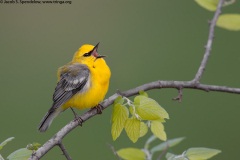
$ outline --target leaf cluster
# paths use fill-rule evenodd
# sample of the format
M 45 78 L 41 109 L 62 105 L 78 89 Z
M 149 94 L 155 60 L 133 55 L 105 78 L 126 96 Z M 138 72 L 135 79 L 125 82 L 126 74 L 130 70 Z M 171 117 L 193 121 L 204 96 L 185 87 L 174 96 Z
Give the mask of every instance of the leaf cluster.
M 116 140 L 120 135 L 124 128 L 130 140 L 135 143 L 139 138 L 145 136 L 148 131 L 148 127 L 155 136 L 164 141 L 166 141 L 167 137 L 165 132 L 164 129 L 163 123 L 165 122 L 165 119 L 169 119 L 169 116 L 165 109 L 160 106 L 156 101 L 148 97 L 148 95 L 144 92 L 140 92 L 140 95 L 139 95 L 135 97 L 133 102 L 125 97 L 120 96 L 115 100 L 113 108 L 112 117 L 112 127 L 111 132 L 113 140 Z
M 154 136 L 151 136 L 146 142 L 144 148 L 140 149 L 136 148 L 124 148 L 117 151 L 117 155 L 124 160 L 152 160 L 154 154 L 159 153 L 158 159 L 162 159 L 163 155 L 168 160 L 207 160 L 220 153 L 222 151 L 215 149 L 205 148 L 201 147 L 195 148 L 190 148 L 183 152 L 182 154 L 178 155 L 171 153 L 167 152 L 168 149 L 177 145 L 185 139 L 184 137 L 176 138 L 169 140 L 168 140 L 150 148 L 150 143 L 158 139 Z

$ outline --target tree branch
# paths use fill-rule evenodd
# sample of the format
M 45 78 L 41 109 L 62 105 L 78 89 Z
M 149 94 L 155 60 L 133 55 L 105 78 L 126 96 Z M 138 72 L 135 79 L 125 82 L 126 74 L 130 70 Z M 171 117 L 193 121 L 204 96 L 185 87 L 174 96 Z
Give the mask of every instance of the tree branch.
M 190 89 L 208 91 L 206 92 L 213 91 L 229 93 L 240 94 L 240 88 L 233 88 L 225 86 L 221 86 L 213 85 L 202 84 L 199 82 L 205 69 L 210 53 L 213 41 L 214 35 L 214 29 L 218 18 L 221 12 L 221 8 L 225 0 L 219 0 L 219 5 L 218 3 L 217 9 L 212 20 L 210 24 L 209 34 L 205 52 L 202 61 L 194 79 L 190 81 L 160 81 L 151 82 L 123 92 L 117 93 L 104 100 L 101 104 L 103 108 L 103 110 L 110 106 L 119 95 L 127 97 L 133 96 L 138 94 L 141 90 L 145 91 L 155 89 L 169 88 L 173 88 L 178 89 L 179 93 L 177 99 L 181 101 L 182 95 L 182 89 Z M 65 126 L 59 131 L 32 155 L 29 159 L 32 160 L 37 160 L 44 156 L 45 154 L 55 146 L 58 145 L 64 153 L 66 151 L 63 146 L 62 148 L 60 143 L 64 137 L 75 128 L 79 125 L 78 121 L 73 120 Z M 85 122 L 90 118 L 98 114 L 97 108 L 95 108 L 88 111 L 79 117 Z
M 190 81 L 156 81 L 154 82 L 148 83 L 129 90 L 122 92 L 121 91 L 121 95 L 126 97 L 130 97 L 139 93 L 139 91 L 143 90 L 145 91 L 154 89 L 171 88 L 179 89 L 179 85 L 183 88 L 194 89 L 201 90 L 209 92 L 210 91 L 214 91 L 230 93 L 240 94 L 240 88 L 232 88 L 224 86 L 209 85 L 203 84 L 197 84 L 197 86 L 194 82 Z M 65 126 L 58 132 L 49 140 L 33 154 L 30 160 L 37 160 L 43 156 L 52 148 L 56 145 L 71 131 L 78 126 L 78 121 L 73 120 Z M 110 106 L 119 95 L 120 94 L 116 93 L 115 94 L 104 100 L 101 104 L 103 108 L 103 110 Z M 81 116 L 80 117 L 83 121 L 84 122 L 96 115 L 98 115 L 98 112 L 96 108 L 95 108 L 88 111 Z
M 210 52 L 211 50 L 214 37 L 214 29 L 216 25 L 216 23 L 221 12 L 221 9 L 224 3 L 224 0 L 219 0 L 219 2 L 213 18 L 210 22 L 210 26 L 208 38 L 207 43 L 205 47 L 205 51 L 204 56 L 203 58 L 200 66 L 197 73 L 196 74 L 194 79 L 192 80 L 196 83 L 199 83 L 200 80 L 204 71 L 208 60 L 211 52 Z

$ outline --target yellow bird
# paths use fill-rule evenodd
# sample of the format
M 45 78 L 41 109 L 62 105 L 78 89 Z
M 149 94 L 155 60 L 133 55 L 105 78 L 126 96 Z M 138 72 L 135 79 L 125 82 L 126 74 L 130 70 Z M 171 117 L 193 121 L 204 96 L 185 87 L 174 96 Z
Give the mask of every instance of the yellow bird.
M 104 59 L 103 60 L 104 55 L 99 55 L 97 51 L 99 42 L 96 46 L 86 44 L 80 47 L 73 57 L 71 62 L 63 66 L 58 69 L 58 82 L 53 95 L 53 102 L 52 106 L 44 117 L 40 123 L 39 127 L 39 131 L 42 132 L 46 131 L 51 124 L 54 118 L 66 109 L 71 108 L 83 109 L 96 107 L 104 98 L 108 90 L 111 73 L 109 68 Z

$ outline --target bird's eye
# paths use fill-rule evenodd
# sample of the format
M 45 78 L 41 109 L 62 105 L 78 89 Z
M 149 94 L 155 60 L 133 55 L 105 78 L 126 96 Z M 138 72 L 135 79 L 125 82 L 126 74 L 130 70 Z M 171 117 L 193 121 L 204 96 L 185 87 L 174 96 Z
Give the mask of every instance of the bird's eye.
M 91 52 L 87 52 L 89 53 L 86 53 L 82 56 L 87 57 L 91 55 Z

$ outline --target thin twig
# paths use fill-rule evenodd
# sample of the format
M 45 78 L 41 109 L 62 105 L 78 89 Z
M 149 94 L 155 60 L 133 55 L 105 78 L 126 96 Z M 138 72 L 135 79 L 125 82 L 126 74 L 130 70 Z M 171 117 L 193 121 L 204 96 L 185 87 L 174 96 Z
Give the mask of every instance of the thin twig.
M 161 160 L 162 157 L 166 154 L 169 147 L 168 142 L 167 145 L 164 149 L 162 153 L 159 155 L 157 160 Z
M 72 158 L 70 156 L 62 143 L 61 141 L 58 145 L 61 150 L 62 150 L 63 154 L 66 158 L 68 160 L 72 160 Z
M 117 158 L 118 160 L 122 160 L 121 159 L 117 153 L 113 145 L 112 145 L 108 143 L 108 145 L 114 154 Z
M 181 103 L 183 94 L 182 87 L 181 85 L 178 89 L 178 96 L 172 99 L 174 100 L 178 100 L 179 103 L 180 101 Z
M 221 9 L 224 3 L 224 0 L 219 0 L 219 2 L 213 18 L 210 22 L 210 26 L 208 38 L 207 43 L 205 47 L 205 51 L 204 56 L 203 58 L 200 66 L 197 73 L 196 74 L 194 79 L 192 80 L 196 83 L 200 83 L 199 82 L 206 67 L 207 62 L 209 58 L 211 52 L 210 52 L 211 50 L 214 37 L 214 29 L 216 25 L 216 23 L 221 12 Z

